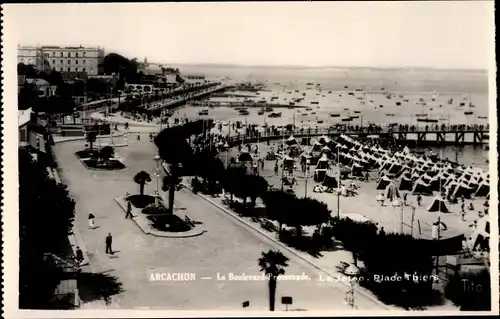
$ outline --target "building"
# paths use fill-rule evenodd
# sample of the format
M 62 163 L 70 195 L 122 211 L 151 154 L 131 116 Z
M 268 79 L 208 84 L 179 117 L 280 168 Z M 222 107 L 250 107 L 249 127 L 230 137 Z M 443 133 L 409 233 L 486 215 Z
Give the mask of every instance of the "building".
M 22 46 L 18 45 L 17 52 L 17 64 L 22 63 L 26 65 L 33 65 L 37 70 L 42 71 L 44 68 L 44 53 L 42 47 L 30 46 Z
M 182 75 L 182 78 L 189 84 L 201 84 L 205 82 L 205 76 L 201 75 Z
M 29 143 L 28 126 L 29 122 L 30 124 L 32 109 L 30 108 L 26 110 L 19 110 L 18 113 L 18 137 L 19 147 L 24 147 L 28 145 Z
M 39 96 L 44 97 L 55 95 L 55 94 L 57 87 L 56 85 L 50 85 L 46 80 L 37 78 L 27 78 L 29 79 L 25 79 L 24 84 L 29 84 L 35 86 L 40 93 Z
M 82 47 L 84 46 L 74 47 L 44 46 L 42 48 L 43 54 L 51 69 L 58 71 L 66 75 L 72 75 L 75 77 L 84 77 L 84 75 L 92 76 L 102 74 L 103 72 L 102 64 L 104 60 L 104 49 L 97 47 Z

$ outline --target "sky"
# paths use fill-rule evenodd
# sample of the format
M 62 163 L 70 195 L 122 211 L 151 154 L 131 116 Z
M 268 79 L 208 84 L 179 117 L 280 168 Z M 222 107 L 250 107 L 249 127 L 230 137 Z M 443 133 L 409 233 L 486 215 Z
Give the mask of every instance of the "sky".
M 398 2 L 366 2 L 218 3 L 78 4 L 4 5 L 5 30 L 21 45 L 91 45 L 104 47 L 107 53 L 115 52 L 142 60 L 147 57 L 149 62 L 194 64 L 213 63 L 251 65 L 410 67 L 473 69 L 488 69 L 494 56 L 494 16 L 493 1 L 478 1 Z

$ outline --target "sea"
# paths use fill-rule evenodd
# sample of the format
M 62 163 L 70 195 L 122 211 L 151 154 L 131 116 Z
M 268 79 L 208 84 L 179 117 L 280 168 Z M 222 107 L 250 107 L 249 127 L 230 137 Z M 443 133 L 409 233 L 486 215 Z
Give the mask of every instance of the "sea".
M 279 125 L 295 122 L 297 126 L 312 127 L 317 126 L 318 120 L 324 125 L 331 125 L 343 118 L 357 116 L 349 125 L 384 124 L 397 123 L 421 126 L 427 123 L 417 122 L 417 115 L 427 114 L 426 118 L 439 119 L 439 124 L 488 124 L 491 118 L 497 118 L 493 108 L 489 108 L 488 75 L 487 70 L 455 70 L 412 68 L 350 68 L 328 67 L 321 68 L 293 67 L 252 67 L 213 65 L 177 65 L 182 74 L 202 75 L 208 78 L 222 78 L 230 83 L 243 81 L 263 84 L 264 88 L 258 95 L 248 92 L 233 92 L 243 95 L 248 94 L 251 99 L 270 101 L 273 96 L 273 102 L 288 105 L 293 99 L 303 98 L 302 102 L 296 102 L 297 109 L 280 108 L 283 117 L 270 119 L 265 115 L 258 115 L 256 110 L 249 109 L 251 114 L 244 116 L 230 108 L 220 106 L 210 110 L 209 117 L 223 121 L 231 121 L 238 120 L 249 123 L 265 123 Z M 447 146 L 433 150 L 452 160 L 458 159 L 459 162 L 488 170 L 489 151 L 484 147 L 467 145 L 461 147 Z M 209 100 L 221 102 L 244 101 L 243 97 L 234 98 L 214 97 Z M 191 108 L 186 116 L 197 117 L 198 108 Z M 331 113 L 338 113 L 340 117 L 332 118 Z M 474 114 L 466 115 L 467 111 Z

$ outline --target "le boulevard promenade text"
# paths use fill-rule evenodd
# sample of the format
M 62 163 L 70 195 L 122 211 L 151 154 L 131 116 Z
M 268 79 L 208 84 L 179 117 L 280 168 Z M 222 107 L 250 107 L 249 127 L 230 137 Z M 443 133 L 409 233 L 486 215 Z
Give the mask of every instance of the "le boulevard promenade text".
M 262 274 L 253 275 L 244 273 L 216 273 L 215 276 L 198 276 L 194 273 L 157 272 L 149 273 L 149 282 L 180 281 L 184 282 L 189 281 L 204 280 L 227 281 L 266 281 L 270 279 L 272 275 Z M 370 280 L 377 282 L 385 282 L 412 281 L 416 282 L 437 281 L 438 277 L 435 275 L 428 275 L 408 274 L 406 273 L 402 275 L 385 276 L 379 275 L 373 275 L 373 278 L 367 278 L 360 276 L 357 277 L 340 274 L 333 276 L 319 274 L 316 280 L 320 282 L 338 282 L 342 281 L 347 282 L 356 282 Z M 280 281 L 312 281 L 311 277 L 303 272 L 303 273 L 296 275 L 281 275 L 277 276 L 276 280 Z

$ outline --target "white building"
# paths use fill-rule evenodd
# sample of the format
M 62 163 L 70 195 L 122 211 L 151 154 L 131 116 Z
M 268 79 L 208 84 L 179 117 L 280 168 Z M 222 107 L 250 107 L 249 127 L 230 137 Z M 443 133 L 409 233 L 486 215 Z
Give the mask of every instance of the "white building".
M 87 75 L 95 75 L 102 74 L 102 65 L 104 58 L 104 49 L 97 47 L 69 47 L 47 46 L 42 47 L 42 48 L 45 59 L 47 59 L 51 69 L 58 71 L 65 74 L 68 73 L 74 73 L 76 74 L 83 73 Z
M 32 65 L 38 70 L 42 70 L 44 66 L 44 58 L 43 51 L 41 47 L 31 46 L 18 46 L 17 51 L 17 63 L 22 63 L 26 65 Z

